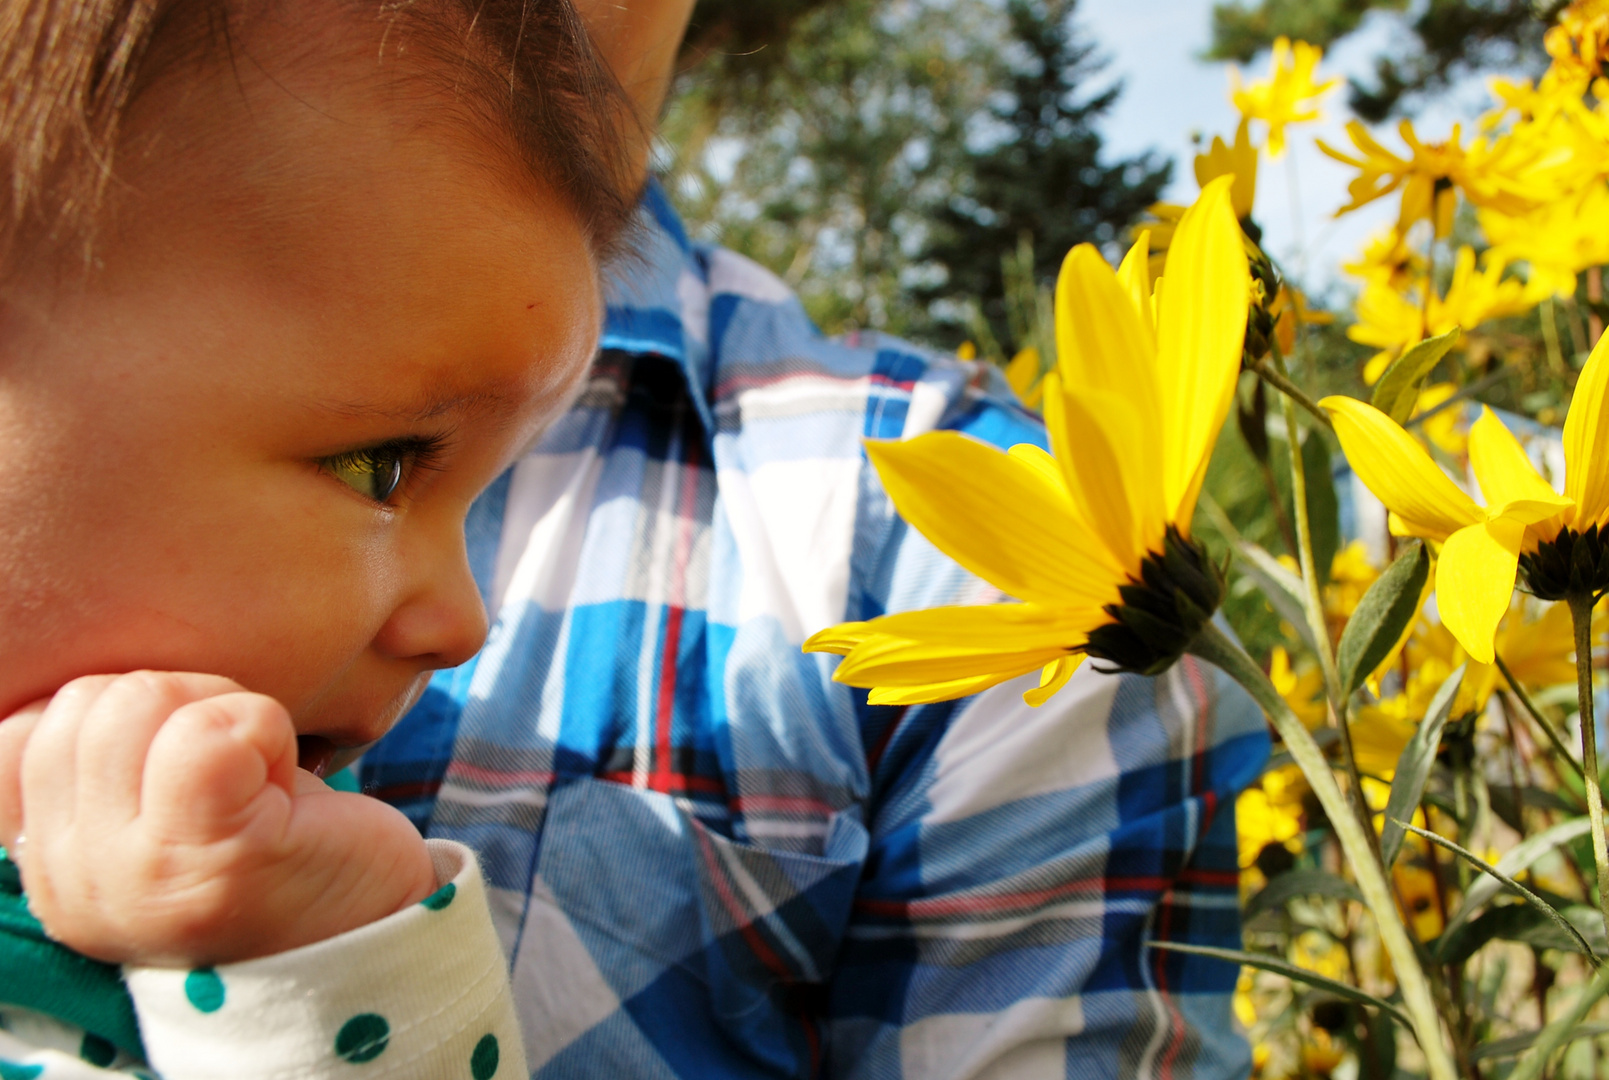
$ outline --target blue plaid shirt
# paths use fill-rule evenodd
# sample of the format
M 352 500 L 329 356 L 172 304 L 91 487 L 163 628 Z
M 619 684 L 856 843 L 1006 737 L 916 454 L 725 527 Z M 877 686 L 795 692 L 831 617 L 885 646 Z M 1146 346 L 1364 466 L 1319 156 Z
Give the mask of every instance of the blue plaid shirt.
M 614 283 L 602 350 L 576 406 L 477 503 L 468 525 L 469 556 L 496 622 L 477 660 L 436 677 L 422 701 L 362 763 L 365 788 L 405 809 L 429 835 L 466 841 L 483 856 L 535 1073 L 542 1078 L 1005 1078 L 1245 1076 L 1250 1056 L 1230 1017 L 1232 965 L 1143 947 L 1151 939 L 1239 947 L 1233 796 L 1256 776 L 1269 750 L 1261 714 L 1219 674 L 1188 659 L 1157 680 L 1082 672 L 1043 708 L 1025 707 L 1022 679 L 962 701 L 910 708 L 868 707 L 865 694 L 830 681 L 836 657 L 800 653 L 804 637 L 832 623 L 946 603 L 997 602 L 1000 594 L 950 561 L 896 517 L 861 444 L 948 427 L 1000 446 L 1046 442 L 1040 421 L 1017 405 L 994 372 L 885 338 L 824 339 L 780 280 L 732 252 L 692 245 L 659 190 L 645 195 L 643 256 Z

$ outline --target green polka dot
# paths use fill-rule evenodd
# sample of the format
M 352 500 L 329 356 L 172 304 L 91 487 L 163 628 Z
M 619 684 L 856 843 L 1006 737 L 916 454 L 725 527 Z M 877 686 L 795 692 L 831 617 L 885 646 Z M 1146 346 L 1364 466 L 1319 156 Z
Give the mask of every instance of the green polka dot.
M 33 1080 L 43 1073 L 43 1065 L 27 1065 L 0 1060 L 0 1080 Z
M 456 885 L 450 881 L 420 902 L 426 908 L 433 911 L 441 911 L 450 905 L 456 896 Z
M 498 1041 L 494 1034 L 486 1034 L 476 1045 L 471 1057 L 471 1072 L 474 1080 L 488 1080 L 496 1074 L 499 1065 L 500 1053 Z
M 334 1048 L 338 1056 L 351 1063 L 362 1063 L 375 1059 L 385 1050 L 389 1040 L 389 1023 L 383 1018 L 375 1013 L 355 1015 L 343 1025 L 336 1037 Z
M 81 1043 L 79 1055 L 82 1060 L 97 1066 L 110 1066 L 118 1054 L 115 1046 L 107 1040 L 97 1035 L 86 1033 Z
M 206 967 L 191 971 L 186 977 L 184 987 L 186 998 L 195 1008 L 204 1013 L 213 1013 L 223 1006 L 226 997 L 223 981 L 213 968 Z

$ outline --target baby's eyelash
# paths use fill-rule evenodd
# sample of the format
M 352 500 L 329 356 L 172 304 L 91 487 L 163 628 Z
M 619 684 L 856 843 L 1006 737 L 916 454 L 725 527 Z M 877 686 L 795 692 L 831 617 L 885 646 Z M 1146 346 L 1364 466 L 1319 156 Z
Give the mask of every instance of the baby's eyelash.
M 324 464 L 352 466 L 374 465 L 384 461 L 399 459 L 406 461 L 410 469 L 430 469 L 437 465 L 445 450 L 448 441 L 445 435 L 398 437 L 375 445 L 344 452 L 324 459 Z
M 388 504 L 421 471 L 437 467 L 446 447 L 447 439 L 445 435 L 403 437 L 333 455 L 319 460 L 319 468 L 378 504 Z

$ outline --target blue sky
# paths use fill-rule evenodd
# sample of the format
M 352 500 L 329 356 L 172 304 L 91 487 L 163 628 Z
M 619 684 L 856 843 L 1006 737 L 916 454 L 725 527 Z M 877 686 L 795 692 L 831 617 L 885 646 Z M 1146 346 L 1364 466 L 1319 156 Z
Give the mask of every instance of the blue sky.
M 1211 0 L 1081 0 L 1076 21 L 1111 61 L 1107 75 L 1124 79 L 1125 92 L 1102 129 L 1112 154 L 1130 154 L 1152 146 L 1175 159 L 1175 181 L 1169 197 L 1187 203 L 1195 194 L 1190 133 L 1233 135 L 1238 117 L 1228 101 L 1228 66 L 1197 59 L 1209 41 Z M 1289 130 L 1289 161 L 1263 162 L 1254 213 L 1265 230 L 1265 247 L 1285 264 L 1287 271 L 1319 292 L 1339 279 L 1339 264 L 1357 252 L 1371 233 L 1386 228 L 1395 214 L 1395 199 L 1387 199 L 1337 221 L 1332 212 L 1345 202 L 1350 169 L 1322 155 L 1312 143 L 1316 135 L 1338 147 L 1349 147 L 1343 128 L 1347 118 L 1344 85 L 1327 97 L 1324 121 Z M 1321 75 L 1368 75 L 1374 59 L 1402 29 L 1396 16 L 1372 15 L 1359 32 L 1338 44 L 1320 68 Z M 1477 116 L 1484 95 L 1484 80 L 1472 80 L 1415 119 L 1416 129 L 1424 139 L 1443 139 L 1454 120 Z M 1248 76 L 1266 75 L 1266 54 L 1249 65 Z M 1401 146 L 1394 129 L 1379 133 L 1388 146 Z

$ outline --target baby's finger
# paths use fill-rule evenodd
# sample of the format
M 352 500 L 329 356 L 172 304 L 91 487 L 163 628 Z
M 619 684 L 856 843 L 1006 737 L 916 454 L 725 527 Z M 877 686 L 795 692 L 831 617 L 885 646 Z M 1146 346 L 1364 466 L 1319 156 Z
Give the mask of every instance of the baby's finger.
M 288 813 L 296 765 L 296 733 L 289 714 L 277 701 L 259 694 L 236 692 L 189 704 L 175 711 L 153 740 L 146 761 L 140 807 L 141 821 L 157 836 L 177 843 L 209 843 L 246 829 L 265 791 L 278 792 L 274 800 Z
M 26 707 L 0 722 L 0 847 L 5 847 L 14 857 L 16 838 L 24 831 L 22 775 L 22 763 L 29 739 L 48 705 L 48 700 L 41 700 Z
M 145 763 L 154 736 L 176 711 L 192 702 L 239 691 L 239 685 L 222 677 L 189 673 L 138 671 L 116 677 L 87 711 L 79 725 L 76 766 L 80 784 L 76 809 L 87 827 L 97 831 L 115 829 L 138 816 Z
M 57 691 L 37 721 L 28 741 L 21 768 L 21 786 L 27 819 L 37 841 L 69 826 L 74 818 L 77 796 L 77 758 L 78 732 L 83 718 L 102 694 L 115 680 L 115 676 L 91 676 L 73 680 Z

